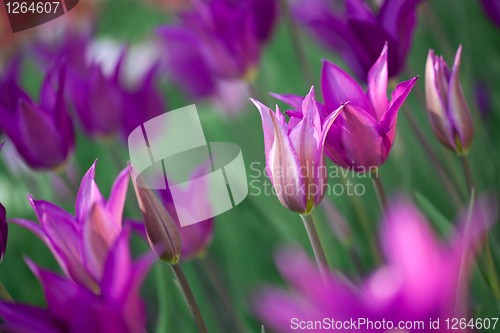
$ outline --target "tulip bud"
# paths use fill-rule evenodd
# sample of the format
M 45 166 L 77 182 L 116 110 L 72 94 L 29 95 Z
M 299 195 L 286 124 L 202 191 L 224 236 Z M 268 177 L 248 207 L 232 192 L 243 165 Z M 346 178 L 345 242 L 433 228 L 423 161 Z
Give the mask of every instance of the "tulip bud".
M 174 264 L 178 262 L 181 254 L 181 238 L 175 222 L 164 206 L 156 196 L 152 190 L 146 188 L 144 179 L 131 167 L 131 175 L 133 182 L 134 188 L 143 217 L 148 240 L 152 249 L 158 257 L 169 264 Z
M 443 145 L 459 154 L 466 154 L 470 148 L 474 135 L 474 127 L 471 115 L 459 79 L 458 75 L 461 57 L 462 46 L 460 45 L 457 51 L 453 67 L 451 73 L 442 56 L 439 57 L 435 55 L 433 50 L 429 50 L 426 66 L 426 73 L 425 75 L 427 108 L 430 122 L 433 130 L 437 138 Z

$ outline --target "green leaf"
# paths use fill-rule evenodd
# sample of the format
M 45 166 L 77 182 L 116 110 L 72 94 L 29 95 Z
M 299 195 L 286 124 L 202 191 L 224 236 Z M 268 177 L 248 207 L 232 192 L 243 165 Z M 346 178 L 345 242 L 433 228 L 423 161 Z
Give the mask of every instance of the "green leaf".
M 437 230 L 442 236 L 448 236 L 453 229 L 453 223 L 441 213 L 424 195 L 417 191 L 415 191 L 414 196 L 417 203 L 420 208 L 431 221 Z

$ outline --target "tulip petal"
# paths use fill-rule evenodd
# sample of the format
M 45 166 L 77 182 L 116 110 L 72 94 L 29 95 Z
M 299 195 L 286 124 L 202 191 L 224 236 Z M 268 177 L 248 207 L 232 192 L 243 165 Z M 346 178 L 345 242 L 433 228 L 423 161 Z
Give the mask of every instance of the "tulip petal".
M 433 50 L 429 50 L 426 63 L 425 78 L 425 88 L 427 105 L 429 120 L 434 133 L 442 144 L 455 151 L 456 147 L 453 133 L 453 129 L 448 118 L 448 113 L 446 104 L 444 98 L 446 98 L 446 91 L 441 82 L 446 80 L 441 77 L 445 74 L 438 69 L 445 67 L 439 64 L 440 60 L 435 54 Z
M 32 332 L 55 333 L 62 333 L 66 332 L 66 325 L 52 317 L 47 311 L 39 308 L 25 305 L 5 302 L 0 302 L 0 314 L 6 323 L 2 324 L 1 328 L 2 328 L 4 332 Z
M 348 74 L 343 70 L 337 66 L 323 59 L 323 64 L 321 80 L 322 91 L 325 102 L 326 105 L 331 108 L 337 108 L 344 103 L 349 102 L 352 104 L 373 114 L 371 105 L 360 85 Z
M 265 151 L 266 163 L 269 167 L 268 160 L 269 153 L 273 145 L 275 136 L 273 123 L 270 115 L 271 109 L 266 106 L 260 102 L 254 99 L 250 99 L 258 109 L 260 113 L 262 119 L 262 123 L 264 135 Z M 268 175 L 272 182 L 272 175 L 268 171 Z
M 104 199 L 101 194 L 95 182 L 95 166 L 97 162 L 97 158 L 93 164 L 90 168 L 85 174 L 82 180 L 77 196 L 75 204 L 75 216 L 78 223 L 83 223 L 86 219 L 89 212 L 95 202 L 104 203 Z
M 8 230 L 8 226 L 6 218 L 6 210 L 4 206 L 0 203 L 0 262 L 2 261 L 5 253 L 7 242 Z
M 379 122 L 385 114 L 389 102 L 387 98 L 387 81 L 388 77 L 387 56 L 388 45 L 387 41 L 378 59 L 371 68 L 368 74 L 368 85 L 367 94 L 370 100 L 372 105 L 375 112 L 375 117 Z
M 474 134 L 474 126 L 471 114 L 463 92 L 462 86 L 459 80 L 459 71 L 462 47 L 461 44 L 457 51 L 451 74 L 448 92 L 448 114 L 456 132 L 460 140 L 461 145 L 458 149 L 462 152 L 467 152 L 473 140 Z
M 282 94 L 270 93 L 271 96 L 289 105 L 294 108 L 300 112 L 302 112 L 302 104 L 304 100 L 304 97 L 302 96 L 290 94 Z M 317 101 L 316 100 L 316 104 L 320 118 L 323 119 L 327 117 L 328 115 L 328 111 L 327 111 L 325 106 Z M 290 132 L 290 127 L 289 130 Z
M 118 223 L 119 228 L 122 223 L 122 216 L 126 198 L 130 174 L 129 165 L 124 170 L 122 170 L 116 179 L 112 186 L 109 198 L 106 204 L 106 208 L 110 213 L 113 218 L 110 222 L 114 222 Z
M 273 184 L 278 195 L 278 198 L 285 207 L 297 213 L 303 213 L 307 211 L 307 199 L 304 190 L 304 178 L 301 171 L 301 166 L 299 158 L 288 136 L 285 127 L 276 118 L 273 112 L 269 111 L 273 124 L 275 133 L 274 142 L 268 157 L 268 163 L 270 171 L 273 176 Z

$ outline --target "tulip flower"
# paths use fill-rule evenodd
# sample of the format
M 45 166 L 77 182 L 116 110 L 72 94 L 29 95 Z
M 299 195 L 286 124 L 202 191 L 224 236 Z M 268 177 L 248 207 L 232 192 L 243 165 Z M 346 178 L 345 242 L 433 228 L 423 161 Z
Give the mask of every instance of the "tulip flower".
M 443 58 L 435 55 L 433 50 L 429 50 L 426 65 L 425 81 L 426 85 L 426 96 L 429 119 L 434 133 L 440 142 L 446 147 L 461 155 L 465 155 L 469 150 L 473 140 L 474 134 L 474 126 L 467 102 L 466 101 L 459 78 L 459 71 L 462 46 L 459 46 L 451 73 Z
M 416 13 L 416 6 L 424 0 L 384 0 L 377 15 L 363 0 L 342 0 L 343 6 L 335 6 L 334 2 L 326 0 L 300 0 L 292 8 L 294 17 L 312 31 L 313 35 L 318 39 L 329 49 L 341 55 L 344 60 L 359 79 L 366 80 L 369 71 L 376 61 L 387 40 L 389 45 L 388 66 L 388 73 L 390 77 L 398 75 L 405 66 L 406 57 L 412 43 L 412 37 L 417 22 Z
M 356 172 L 363 173 L 368 172 L 382 165 L 386 160 L 395 138 L 395 133 L 398 111 L 416 82 L 417 77 L 399 84 L 391 94 L 391 102 L 387 98 L 387 84 L 388 76 L 387 57 L 388 47 L 386 43 L 379 58 L 372 67 L 368 75 L 368 88 L 366 94 L 357 82 L 344 71 L 334 64 L 324 60 L 321 79 L 322 89 L 325 105 L 317 104 L 323 118 L 329 117 L 329 114 L 334 114 L 339 106 L 347 102 L 342 113 L 330 128 L 325 143 L 325 153 L 333 162 L 344 168 L 353 168 Z M 272 95 L 299 110 L 302 97 L 291 95 Z M 302 116 L 300 112 L 293 111 L 288 113 L 296 123 Z
M 153 251 L 161 259 L 171 265 L 178 262 L 181 254 L 181 238 L 177 227 L 173 218 L 160 201 L 152 190 L 150 190 L 145 181 L 131 166 L 130 169 L 130 175 L 133 181 L 134 188 L 141 211 L 143 216 L 146 233 L 147 238 Z
M 15 145 L 19 153 L 31 168 L 45 170 L 63 170 L 74 148 L 74 135 L 72 122 L 67 112 L 64 97 L 64 88 L 65 76 L 63 70 L 49 70 L 41 87 L 39 103 L 34 103 L 27 94 L 22 91 L 17 84 L 17 64 L 15 62 L 5 76 L 0 78 L 1 84 L 4 88 L 0 103 L 0 125 Z
M 499 27 L 500 27 L 500 1 L 496 0 L 480 0 L 485 12 L 495 24 Z
M 295 332 L 302 321 L 302 330 L 311 322 L 319 321 L 324 324 L 323 318 L 329 318 L 326 324 L 333 324 L 336 329 L 357 330 L 363 332 L 386 331 L 397 331 L 399 323 L 423 321 L 425 325 L 419 328 L 413 327 L 412 331 L 435 332 L 429 325 L 429 318 L 436 322 L 439 318 L 442 326 L 447 318 L 467 316 L 461 304 L 455 302 L 466 302 L 465 292 L 468 287 L 467 281 L 473 267 L 469 259 L 476 243 L 489 225 L 497 220 L 490 201 L 480 200 L 470 215 L 469 228 L 465 227 L 467 217 L 463 216 L 460 220 L 461 231 L 450 235 L 446 243 L 437 238 L 426 220 L 412 204 L 405 200 L 399 200 L 391 205 L 381 232 L 381 239 L 386 259 L 385 265 L 377 269 L 358 285 L 354 286 L 337 277 L 332 277 L 328 287 L 324 286 L 317 270 L 302 249 L 288 249 L 280 251 L 275 258 L 279 271 L 293 289 L 293 293 L 288 293 L 276 288 L 269 287 L 256 294 L 254 305 L 254 311 L 273 332 Z M 351 318 L 354 318 L 355 327 L 351 325 Z M 336 326 L 347 321 L 347 326 Z M 324 326 L 323 330 L 329 330 L 333 327 Z M 360 324 L 358 318 L 365 319 Z M 314 332 L 322 330 L 318 326 Z M 386 326 L 382 328 L 382 319 Z
M 327 180 L 326 162 L 324 155 L 324 143 L 328 131 L 339 114 L 346 106 L 340 106 L 321 122 L 314 94 L 313 86 L 302 102 L 302 119 L 287 124 L 283 115 L 278 108 L 275 113 L 261 103 L 252 99 L 252 101 L 259 110 L 262 118 L 265 144 L 266 170 L 269 177 L 283 206 L 294 212 L 305 215 L 310 213 L 312 209 L 318 205 L 323 198 L 326 190 Z
M 173 78 L 194 98 L 201 98 L 209 96 L 216 92 L 218 80 L 231 79 L 241 79 L 250 80 L 254 77 L 259 60 L 262 46 L 269 38 L 276 22 L 277 10 L 277 0 L 247 0 L 238 2 L 226 0 L 213 0 L 209 1 L 192 1 L 192 9 L 180 12 L 180 24 L 176 26 L 163 26 L 158 28 L 157 32 L 165 41 L 168 60 Z
M 100 294 L 94 294 L 85 288 L 64 277 L 39 267 L 28 258 L 26 262 L 41 283 L 46 300 L 47 309 L 16 303 L 0 302 L 0 316 L 4 319 L 0 327 L 3 332 L 19 333 L 24 332 L 55 333 L 83 332 L 106 333 L 145 333 L 146 319 L 146 307 L 139 294 L 141 285 L 151 267 L 154 262 L 154 256 L 147 254 L 133 262 L 128 245 L 129 239 L 129 233 L 125 229 L 116 240 L 107 255 L 102 279 L 99 284 Z
M 99 289 L 99 282 L 102 281 L 105 268 L 105 263 L 109 250 L 116 240 L 122 229 L 122 216 L 128 183 L 128 166 L 120 173 L 114 183 L 107 201 L 102 196 L 94 180 L 95 170 L 95 162 L 83 177 L 75 205 L 75 217 L 50 202 L 33 199 L 29 194 L 28 198 L 35 212 L 40 223 L 18 218 L 8 220 L 29 230 L 39 237 L 47 246 L 53 254 L 64 273 L 76 283 L 98 293 Z

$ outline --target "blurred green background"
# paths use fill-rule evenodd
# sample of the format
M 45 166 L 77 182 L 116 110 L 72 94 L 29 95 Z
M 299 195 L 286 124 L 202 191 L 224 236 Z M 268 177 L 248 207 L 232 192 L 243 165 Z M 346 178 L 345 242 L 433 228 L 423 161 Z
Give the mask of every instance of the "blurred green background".
M 465 199 L 466 189 L 459 160 L 454 154 L 441 147 L 433 135 L 421 100 L 424 96 L 424 70 L 428 49 L 432 48 L 451 65 L 458 45 L 463 44 L 461 80 L 475 122 L 476 134 L 470 154 L 472 168 L 479 192 L 499 191 L 500 141 L 500 74 L 500 29 L 491 23 L 476 0 L 429 0 L 419 7 L 419 22 L 408 59 L 411 70 L 400 75 L 398 82 L 420 75 L 415 87 L 405 103 L 434 150 L 443 162 L 451 178 L 458 184 Z M 203 262 L 187 262 L 182 264 L 209 328 L 214 332 L 224 332 L 223 320 L 227 320 L 228 313 L 221 313 L 212 295 L 213 287 L 204 265 L 208 264 L 218 272 L 220 283 L 249 332 L 258 332 L 261 324 L 251 315 L 250 304 L 254 289 L 264 283 L 283 284 L 273 262 L 273 251 L 285 244 L 299 243 L 312 255 L 312 250 L 300 218 L 283 207 L 275 196 L 251 195 L 256 192 L 250 188 L 250 195 L 237 207 L 216 217 L 215 239 Z M 404 113 L 400 110 L 395 144 L 387 161 L 380 169 L 380 175 L 389 195 L 401 193 L 413 198 L 436 227 L 446 225 L 455 219 L 458 212 Z M 329 263 L 355 279 L 365 276 L 377 265 L 363 230 L 363 220 L 372 234 L 377 232 L 381 211 L 370 179 L 353 177 L 350 172 L 346 180 L 364 185 L 366 190 L 363 196 L 333 195 L 324 198 L 334 204 L 345 217 L 352 231 L 352 238 L 344 243 L 334 235 L 321 207 L 315 210 L 314 214 Z M 43 306 L 44 300 L 39 283 L 23 261 L 23 256 L 28 256 L 41 266 L 60 271 L 48 249 L 36 236 L 18 226 L 10 225 L 6 256 L 0 267 L 0 279 L 15 300 Z M 301 68 L 290 37 L 287 21 L 281 18 L 271 41 L 264 51 L 254 88 L 257 99 L 270 106 L 277 102 L 267 92 L 306 94 L 310 88 Z M 224 116 L 208 103 L 197 103 L 207 141 L 232 141 L 241 147 L 250 180 L 270 181 L 263 175 L 254 179 L 257 174 L 249 165 L 259 161 L 261 172 L 265 166 L 263 138 L 260 115 L 249 101 L 244 112 L 231 117 Z M 157 25 L 172 22 L 172 17 L 140 1 L 126 0 L 107 0 L 98 23 L 98 36 L 110 36 L 124 42 L 138 42 L 150 37 Z M 148 331 L 154 332 L 160 312 L 170 332 L 194 332 L 195 328 L 170 269 L 160 261 L 151 273 L 143 287 L 143 295 L 148 304 L 149 321 Z M 53 176 L 25 171 L 15 174 L 2 163 L 0 177 L 0 200 L 7 209 L 8 217 L 23 217 L 36 220 L 25 193 L 57 204 L 74 214 L 73 199 L 59 197 L 54 193 Z M 110 187 L 119 171 L 126 166 L 128 155 L 125 145 L 119 142 L 107 144 L 93 142 L 78 134 L 74 163 L 76 167 L 75 184 L 97 157 L 96 181 L 105 197 L 109 194 Z M 471 293 L 474 315 L 478 317 L 499 317 L 499 306 L 476 268 Z M 313 75 L 317 99 L 322 100 L 319 87 L 321 59 L 327 59 L 346 68 L 340 59 L 318 46 L 308 34 L 301 30 L 301 42 Z M 161 83 L 170 111 L 192 103 L 170 82 L 166 73 Z M 474 96 L 474 85 L 479 81 L 484 82 L 491 94 L 491 108 L 485 113 L 479 112 Z M 33 64 L 26 64 L 22 83 L 36 96 L 42 77 Z M 133 189 L 129 187 L 126 216 L 139 217 Z M 498 245 L 500 228 L 495 227 L 491 239 L 496 265 L 500 268 Z M 133 238 L 136 253 L 149 249 L 140 239 Z M 120 154 L 123 164 L 112 158 L 111 149 Z M 328 179 L 331 186 L 345 179 Z M 280 109 L 286 110 L 287 106 L 279 102 Z

